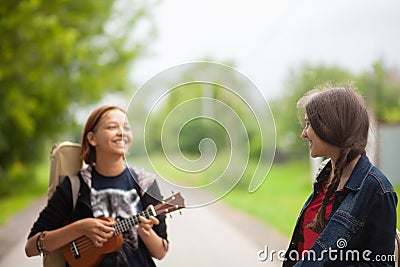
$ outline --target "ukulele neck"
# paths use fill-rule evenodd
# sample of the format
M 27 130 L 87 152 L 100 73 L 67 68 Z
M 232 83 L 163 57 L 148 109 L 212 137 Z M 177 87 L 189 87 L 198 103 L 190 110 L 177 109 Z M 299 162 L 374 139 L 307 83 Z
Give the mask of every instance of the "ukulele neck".
M 155 216 L 157 215 L 153 207 L 154 206 L 150 206 L 150 209 L 141 212 L 128 218 L 120 220 L 114 225 L 115 231 L 114 235 L 116 236 L 122 233 L 127 231 L 140 223 L 139 216 L 144 216 L 147 220 L 151 216 Z

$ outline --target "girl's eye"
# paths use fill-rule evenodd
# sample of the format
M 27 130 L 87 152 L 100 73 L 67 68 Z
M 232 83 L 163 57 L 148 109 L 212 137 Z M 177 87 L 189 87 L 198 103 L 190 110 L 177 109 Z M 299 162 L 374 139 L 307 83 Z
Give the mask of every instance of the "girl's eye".
M 126 131 L 130 131 L 131 129 L 130 124 L 126 122 L 121 126 L 123 126 L 123 130 Z

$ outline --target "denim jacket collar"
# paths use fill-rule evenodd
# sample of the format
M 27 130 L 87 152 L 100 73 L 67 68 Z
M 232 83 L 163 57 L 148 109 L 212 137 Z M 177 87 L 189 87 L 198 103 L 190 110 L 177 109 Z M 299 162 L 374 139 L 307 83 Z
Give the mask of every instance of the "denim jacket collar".
M 367 176 L 369 172 L 372 167 L 372 165 L 367 156 L 365 150 L 362 155 L 353 170 L 352 173 L 349 178 L 344 187 L 353 191 L 357 191 L 360 189 L 363 182 Z M 328 159 L 323 162 L 319 168 L 315 175 L 316 180 L 323 179 L 320 175 L 320 173 L 331 166 L 330 162 L 331 160 L 332 159 Z

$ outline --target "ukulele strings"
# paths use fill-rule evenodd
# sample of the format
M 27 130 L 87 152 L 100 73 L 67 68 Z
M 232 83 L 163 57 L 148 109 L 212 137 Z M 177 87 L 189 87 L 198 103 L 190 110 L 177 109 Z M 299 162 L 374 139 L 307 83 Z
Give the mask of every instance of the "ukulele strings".
M 139 216 L 143 216 L 148 219 L 151 216 L 150 211 L 146 210 L 136 215 L 118 222 L 113 226 L 116 230 L 114 234 L 114 236 L 115 236 L 127 230 L 140 223 L 139 218 Z M 77 249 L 77 252 L 80 253 L 92 248 L 94 245 L 91 239 L 85 236 L 82 236 L 74 241 Z M 72 243 L 70 243 L 70 247 L 72 250 Z M 133 220 L 133 225 L 132 223 Z

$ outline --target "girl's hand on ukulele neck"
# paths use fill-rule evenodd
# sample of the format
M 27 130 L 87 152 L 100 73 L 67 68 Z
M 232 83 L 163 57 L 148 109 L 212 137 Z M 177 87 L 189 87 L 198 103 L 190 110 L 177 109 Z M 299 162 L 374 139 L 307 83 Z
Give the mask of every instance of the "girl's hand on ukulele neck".
M 152 216 L 151 215 L 148 219 L 144 218 L 146 217 L 140 216 L 139 217 L 140 222 L 137 228 L 137 231 L 140 236 L 145 235 L 145 236 L 149 236 L 152 229 L 153 225 L 157 225 L 159 224 L 159 220 L 156 217 Z M 147 210 L 151 207 L 150 206 L 146 208 L 148 209 Z

